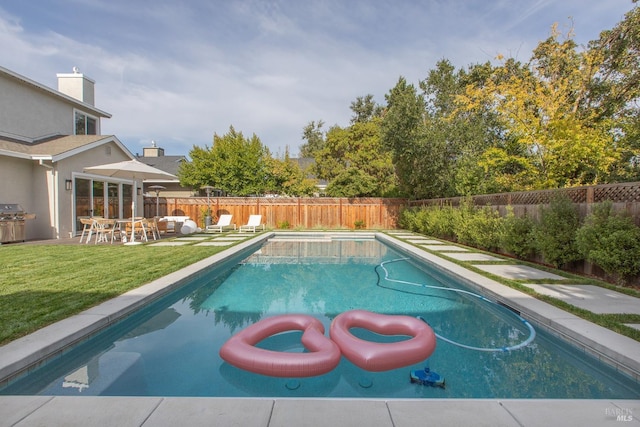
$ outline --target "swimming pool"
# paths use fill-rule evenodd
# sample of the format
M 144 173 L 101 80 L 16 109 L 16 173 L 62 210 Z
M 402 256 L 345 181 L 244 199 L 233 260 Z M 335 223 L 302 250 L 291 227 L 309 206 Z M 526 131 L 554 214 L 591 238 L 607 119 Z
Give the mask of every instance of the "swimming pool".
M 532 336 L 525 323 L 507 309 L 460 292 L 452 292 L 442 288 L 468 289 L 441 271 L 419 262 L 375 239 L 276 239 L 270 240 L 253 253 L 243 252 L 183 287 L 5 388 L 1 394 L 200 396 L 285 397 L 454 398 L 640 398 L 637 383 L 540 330 L 527 346 L 511 351 L 478 351 L 518 346 Z M 364 371 L 343 358 L 339 366 L 328 374 L 309 378 L 274 378 L 242 371 L 222 361 L 218 355 L 219 347 L 233 334 L 265 317 L 286 313 L 308 313 L 321 320 L 327 330 L 332 319 L 340 313 L 357 308 L 388 314 L 404 314 L 423 317 L 440 337 L 436 350 L 427 362 L 430 368 L 446 378 L 446 388 L 413 385 L 409 380 L 410 370 L 423 368 L 424 364 L 378 373 Z M 261 346 L 282 351 L 301 352 L 300 333 L 293 332 L 274 336 L 262 342 Z M 360 336 L 371 340 L 394 339 L 364 331 L 355 331 Z

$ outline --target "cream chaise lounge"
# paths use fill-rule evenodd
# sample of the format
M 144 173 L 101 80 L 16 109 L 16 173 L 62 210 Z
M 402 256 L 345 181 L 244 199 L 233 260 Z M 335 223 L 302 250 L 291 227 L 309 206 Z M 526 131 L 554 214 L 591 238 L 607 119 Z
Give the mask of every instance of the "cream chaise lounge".
M 265 229 L 265 225 L 261 224 L 262 220 L 262 215 L 250 215 L 248 222 L 246 225 L 242 225 L 238 228 L 240 232 L 245 231 L 251 231 L 256 232 L 256 228 L 262 227 L 262 231 L 263 230 Z
M 232 214 L 224 214 L 220 216 L 217 224 L 206 226 L 205 231 L 208 232 L 222 232 L 228 229 L 236 230 L 236 225 L 231 223 L 232 218 Z

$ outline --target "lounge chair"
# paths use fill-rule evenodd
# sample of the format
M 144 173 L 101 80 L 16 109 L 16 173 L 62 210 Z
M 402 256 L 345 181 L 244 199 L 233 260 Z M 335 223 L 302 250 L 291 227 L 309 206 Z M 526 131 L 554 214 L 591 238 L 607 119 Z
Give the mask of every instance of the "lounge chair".
M 232 215 L 228 214 L 224 214 L 219 217 L 217 224 L 206 226 L 205 231 L 208 232 L 222 232 L 227 229 L 231 229 L 236 230 L 236 225 L 231 223 Z
M 265 225 L 261 224 L 262 220 L 261 221 L 262 215 L 250 215 L 248 222 L 246 225 L 242 225 L 238 228 L 240 232 L 245 231 L 251 231 L 256 232 L 256 228 L 261 227 L 263 231 L 265 229 Z

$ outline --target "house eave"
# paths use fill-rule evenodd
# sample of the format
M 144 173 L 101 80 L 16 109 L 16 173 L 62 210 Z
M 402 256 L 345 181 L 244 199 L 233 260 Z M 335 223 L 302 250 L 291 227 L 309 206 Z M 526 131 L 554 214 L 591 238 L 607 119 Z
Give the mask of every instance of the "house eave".
M 85 145 L 71 149 L 62 153 L 55 155 L 49 157 L 53 162 L 57 162 L 76 155 L 83 152 L 100 146 L 108 143 L 113 142 L 131 159 L 135 159 L 135 157 L 118 139 L 118 138 L 112 135 L 113 136 L 107 136 L 105 137 Z

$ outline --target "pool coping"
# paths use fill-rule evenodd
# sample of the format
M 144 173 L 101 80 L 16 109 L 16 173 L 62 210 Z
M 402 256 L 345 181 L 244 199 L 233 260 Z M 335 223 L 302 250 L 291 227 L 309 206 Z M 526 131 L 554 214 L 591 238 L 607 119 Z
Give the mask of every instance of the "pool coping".
M 521 316 L 576 344 L 585 351 L 639 381 L 640 377 L 640 343 L 580 318 L 472 271 L 411 244 L 381 232 L 267 232 L 233 246 L 214 255 L 76 315 L 0 347 L 0 384 L 4 384 L 17 376 L 37 367 L 48 358 L 54 357 L 73 345 L 129 314 L 139 307 L 172 291 L 208 266 L 223 262 L 229 257 L 255 246 L 276 235 L 370 236 L 407 251 L 418 258 L 436 265 L 436 267 L 457 275 L 474 288 L 483 290 L 487 297 L 499 301 L 520 312 Z M 13 396 L 0 396 L 0 414 L 9 414 L 6 408 L 24 405 L 29 415 L 57 402 L 68 402 L 70 412 L 78 405 L 78 400 L 89 404 L 89 397 Z M 499 399 L 445 399 L 475 408 L 474 403 L 481 400 L 498 404 L 504 410 L 513 416 L 512 412 L 503 402 L 539 402 L 538 409 L 548 407 L 549 402 L 563 403 L 567 407 L 574 402 L 581 408 L 569 413 L 585 414 L 587 409 L 595 406 L 592 400 L 534 399 L 521 400 Z M 248 407 L 252 407 L 254 401 L 271 401 L 271 414 L 267 425 L 273 426 L 273 412 L 290 399 L 271 399 L 198 398 L 192 401 L 221 402 L 241 401 Z M 638 401 L 603 399 L 594 401 L 607 407 L 601 411 L 609 417 L 608 408 L 617 408 L 629 412 L 640 412 Z M 144 407 L 150 402 L 157 402 L 148 409 L 148 417 L 166 402 L 174 399 L 187 407 L 192 398 L 127 398 L 133 402 L 137 402 Z M 385 402 L 391 414 L 390 401 L 396 407 L 398 402 L 417 402 L 410 399 L 353 399 L 353 402 Z M 320 402 L 341 402 L 349 399 L 319 399 L 291 399 L 297 402 Z M 118 410 L 116 405 L 110 406 L 109 402 L 114 402 L 116 398 L 94 398 L 114 411 Z M 423 408 L 432 404 L 434 400 L 416 400 L 423 403 Z M 568 413 L 559 414 L 559 420 L 565 421 L 570 418 Z M 535 417 L 536 411 L 532 410 L 530 421 L 540 421 Z M 376 425 L 388 425 L 383 420 Z

